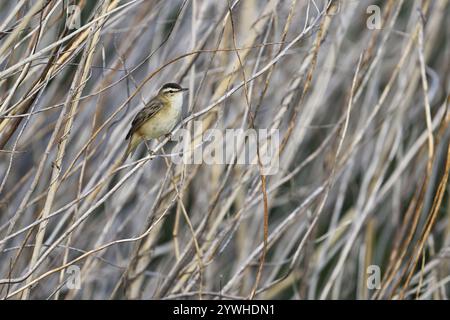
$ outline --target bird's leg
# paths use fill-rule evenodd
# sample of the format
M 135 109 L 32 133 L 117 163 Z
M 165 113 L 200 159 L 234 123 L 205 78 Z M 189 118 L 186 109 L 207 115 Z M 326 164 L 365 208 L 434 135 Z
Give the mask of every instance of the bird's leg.
M 147 140 L 145 139 L 143 139 L 144 142 L 146 146 L 147 150 L 149 154 L 149 156 L 152 156 L 154 154 L 153 149 L 152 151 L 149 145 Z

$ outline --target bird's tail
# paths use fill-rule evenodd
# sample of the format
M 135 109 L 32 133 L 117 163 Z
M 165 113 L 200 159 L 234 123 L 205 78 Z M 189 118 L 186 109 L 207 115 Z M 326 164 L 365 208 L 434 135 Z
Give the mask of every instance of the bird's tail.
M 124 153 L 123 158 L 122 156 L 122 161 L 126 161 L 130 155 L 132 155 L 135 150 L 141 141 L 140 142 L 140 137 L 136 136 L 137 135 L 132 135 L 129 141 L 127 148 Z

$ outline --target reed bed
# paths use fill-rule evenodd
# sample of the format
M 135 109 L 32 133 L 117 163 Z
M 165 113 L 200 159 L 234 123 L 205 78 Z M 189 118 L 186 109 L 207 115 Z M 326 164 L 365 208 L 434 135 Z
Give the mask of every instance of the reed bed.
M 450 2 L 446 0 L 266 0 L 184 0 L 101 0 L 95 1 L 23 0 L 0 1 L 0 298 L 4 299 L 447 299 L 450 293 L 450 247 L 449 146 Z M 135 115 L 165 82 L 177 82 L 190 89 L 183 106 L 183 118 L 173 132 L 190 131 L 195 147 L 213 146 L 218 141 L 203 139 L 211 129 L 271 130 L 279 134 L 277 171 L 265 174 L 261 164 L 238 164 L 235 160 L 245 148 L 245 138 L 225 164 L 177 163 L 172 158 L 178 144 L 167 136 L 149 143 L 152 153 L 142 144 L 132 159 L 119 161 L 126 147 L 125 136 Z

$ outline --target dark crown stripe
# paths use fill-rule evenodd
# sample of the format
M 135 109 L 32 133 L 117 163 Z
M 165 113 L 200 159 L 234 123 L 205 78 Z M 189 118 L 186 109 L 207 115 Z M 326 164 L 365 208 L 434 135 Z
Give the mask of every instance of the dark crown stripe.
M 161 90 L 164 89 L 168 88 L 180 90 L 182 89 L 182 87 L 176 83 L 167 83 L 162 86 Z

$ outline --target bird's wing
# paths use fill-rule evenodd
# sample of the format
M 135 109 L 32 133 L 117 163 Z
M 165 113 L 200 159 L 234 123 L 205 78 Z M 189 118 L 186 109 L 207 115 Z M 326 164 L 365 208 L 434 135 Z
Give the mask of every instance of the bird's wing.
M 141 110 L 137 113 L 133 121 L 132 120 L 131 128 L 128 133 L 126 137 L 126 140 L 130 138 L 132 135 L 134 133 L 148 120 L 161 110 L 163 106 L 163 102 L 159 99 L 154 98 L 150 101 L 148 105 L 147 105 Z

